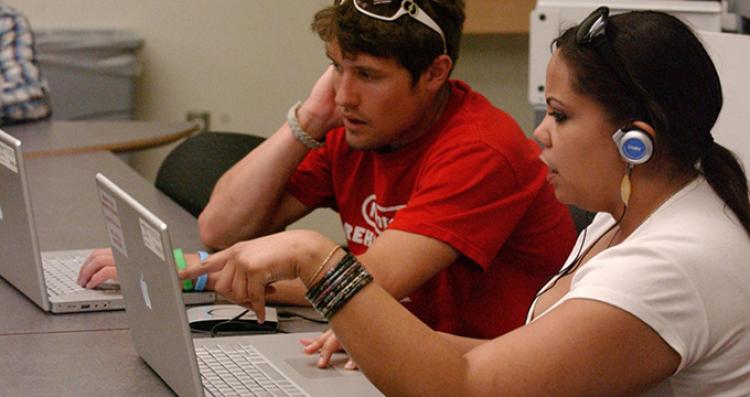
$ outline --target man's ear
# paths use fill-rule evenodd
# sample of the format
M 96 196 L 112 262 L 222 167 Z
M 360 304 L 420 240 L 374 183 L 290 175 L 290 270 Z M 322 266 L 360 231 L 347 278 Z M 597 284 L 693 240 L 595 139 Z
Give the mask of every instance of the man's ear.
M 434 59 L 432 63 L 423 73 L 421 77 L 425 88 L 432 90 L 437 90 L 441 88 L 444 83 L 448 80 L 453 64 L 452 60 L 448 55 L 442 54 Z

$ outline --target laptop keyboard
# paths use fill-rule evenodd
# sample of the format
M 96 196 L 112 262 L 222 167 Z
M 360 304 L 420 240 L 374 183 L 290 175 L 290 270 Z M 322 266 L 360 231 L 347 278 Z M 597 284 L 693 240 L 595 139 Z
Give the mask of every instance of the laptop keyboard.
M 250 344 L 229 344 L 218 346 L 197 346 L 196 351 L 201 379 L 207 395 L 214 396 L 253 396 L 278 397 L 285 396 L 296 397 L 309 396 L 286 376 L 274 368 L 267 359 Z
M 84 291 L 86 290 L 77 284 L 77 278 L 79 271 L 89 252 L 84 251 L 79 253 L 71 253 L 67 255 L 57 255 L 54 257 L 42 257 L 42 261 L 46 285 L 49 295 L 65 295 Z

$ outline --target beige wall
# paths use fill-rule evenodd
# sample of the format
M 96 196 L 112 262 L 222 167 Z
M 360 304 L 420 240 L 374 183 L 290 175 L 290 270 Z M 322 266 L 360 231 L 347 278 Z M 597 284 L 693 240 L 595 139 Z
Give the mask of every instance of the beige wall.
M 135 31 L 145 42 L 139 54 L 144 66 L 142 74 L 138 77 L 135 101 L 135 118 L 143 120 L 183 120 L 187 112 L 195 110 L 211 112 L 211 130 L 244 132 L 268 136 L 280 125 L 289 106 L 304 97 L 327 63 L 320 40 L 308 29 L 313 12 L 330 1 L 324 0 L 10 0 L 9 4 L 24 12 L 35 29 L 125 29 Z M 533 114 L 526 100 L 528 36 L 475 35 L 465 37 L 455 76 L 466 81 L 516 118 L 527 133 L 531 131 Z M 134 167 L 147 178 L 153 180 L 161 160 L 171 147 L 138 153 L 132 160 Z M 329 211 L 317 211 L 313 217 L 298 226 L 316 228 L 341 241 L 340 226 L 334 214 Z

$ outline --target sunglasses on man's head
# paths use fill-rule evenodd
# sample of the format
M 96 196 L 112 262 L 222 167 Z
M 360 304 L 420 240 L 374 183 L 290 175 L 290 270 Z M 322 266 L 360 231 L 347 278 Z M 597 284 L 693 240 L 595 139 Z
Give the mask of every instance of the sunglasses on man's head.
M 407 15 L 428 27 L 440 35 L 443 45 L 443 54 L 447 54 L 447 43 L 443 32 L 439 25 L 424 11 L 420 8 L 418 4 L 412 0 L 352 0 L 355 8 L 357 11 L 371 18 L 390 22 L 398 19 L 404 15 Z M 337 0 L 334 4 L 341 5 L 348 0 Z

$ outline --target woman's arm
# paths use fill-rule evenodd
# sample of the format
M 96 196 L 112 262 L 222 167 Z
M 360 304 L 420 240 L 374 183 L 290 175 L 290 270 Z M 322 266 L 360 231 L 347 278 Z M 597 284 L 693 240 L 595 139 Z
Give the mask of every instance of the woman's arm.
M 464 354 L 484 343 L 489 341 L 486 339 L 479 339 L 467 337 L 460 336 L 442 332 L 437 332 L 456 349 L 463 354 Z
M 357 364 L 372 382 L 387 395 L 481 396 L 486 395 L 532 395 L 609 396 L 637 394 L 670 376 L 677 368 L 680 358 L 655 331 L 631 314 L 605 303 L 584 299 L 570 299 L 528 325 L 478 346 L 464 354 L 448 340 L 422 323 L 376 283 L 369 283 L 332 317 L 330 323 L 336 335 Z M 276 280 L 300 277 L 309 288 L 315 272 L 335 243 L 314 232 L 292 231 L 241 243 L 211 256 L 201 267 L 182 272 L 181 277 L 194 277 L 202 271 L 222 269 L 215 289 L 233 300 L 252 308 L 263 319 L 266 286 Z M 329 263 L 334 266 L 344 255 L 339 251 Z
M 566 302 L 531 324 L 481 345 L 462 356 L 455 347 L 415 318 L 373 283 L 356 295 L 331 321 L 332 328 L 359 367 L 378 388 L 388 395 L 481 396 L 485 395 L 522 396 L 548 395 L 565 396 L 609 396 L 638 394 L 672 374 L 679 363 L 679 356 L 648 326 L 628 313 L 607 304 L 595 301 L 578 299 Z

